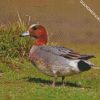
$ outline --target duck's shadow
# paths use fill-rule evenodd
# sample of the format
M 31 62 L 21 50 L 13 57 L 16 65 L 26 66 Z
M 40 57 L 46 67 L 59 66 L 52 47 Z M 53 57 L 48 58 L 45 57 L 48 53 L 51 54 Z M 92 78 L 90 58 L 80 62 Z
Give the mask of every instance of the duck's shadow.
M 24 79 L 28 82 L 33 83 L 38 83 L 42 85 L 52 85 L 52 81 L 46 80 L 39 78 L 25 77 L 26 78 L 22 78 Z M 85 87 L 77 83 L 65 82 L 65 86 L 73 87 L 82 88 L 91 88 L 89 87 Z M 56 85 L 57 86 L 62 86 L 62 83 L 61 82 L 57 82 Z

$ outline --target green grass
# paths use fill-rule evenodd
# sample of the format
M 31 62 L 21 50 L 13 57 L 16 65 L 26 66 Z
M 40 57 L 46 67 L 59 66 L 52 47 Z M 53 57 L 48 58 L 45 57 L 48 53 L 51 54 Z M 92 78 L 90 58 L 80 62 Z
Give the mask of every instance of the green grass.
M 0 70 L 2 70 L 4 72 L 2 76 L 0 78 L 0 100 L 45 100 L 43 99 L 50 100 L 67 100 L 65 99 L 72 100 L 98 100 L 100 97 L 100 79 L 99 74 L 100 76 L 100 71 L 98 70 L 93 70 L 77 75 L 69 77 L 68 78 L 67 76 L 65 81 L 70 83 L 71 84 L 64 86 L 66 87 L 60 86 L 62 85 L 57 86 L 54 88 L 51 86 L 52 78 L 44 75 L 38 71 L 35 67 L 30 64 L 30 62 L 26 61 L 26 60 L 21 63 L 20 63 L 16 60 L 14 60 L 14 64 L 16 61 L 17 69 L 16 67 L 13 69 L 6 64 L 2 63 L 0 63 Z M 81 87 L 76 86 L 78 85 L 73 85 L 77 83 L 77 84 L 80 83 L 81 85 Z M 59 77 L 58 82 L 60 82 L 61 81 Z
M 54 89 L 51 85 L 52 81 L 52 77 L 47 76 L 41 73 L 32 65 L 28 59 L 28 52 L 31 46 L 32 43 L 33 45 L 33 40 L 28 38 L 19 38 L 19 34 L 25 30 L 27 28 L 23 28 L 16 26 L 19 24 L 11 26 L 0 28 L 0 74 L 3 73 L 0 77 L 0 100 L 99 100 L 100 96 L 100 70 L 97 70 L 93 69 L 87 72 L 80 74 L 68 77 L 66 77 L 65 83 L 66 81 L 66 86 L 61 86 L 61 80 L 62 79 L 58 78 L 57 83 L 58 84 Z M 80 52 L 85 53 L 91 53 L 95 54 L 97 58 L 93 59 L 92 61 L 98 66 L 99 66 L 100 58 L 100 51 L 99 53 L 100 48 L 99 44 L 92 45 L 86 44 L 82 45 L 78 44 L 77 45 L 73 44 L 69 43 L 71 44 L 66 44 L 65 47 L 70 47 Z

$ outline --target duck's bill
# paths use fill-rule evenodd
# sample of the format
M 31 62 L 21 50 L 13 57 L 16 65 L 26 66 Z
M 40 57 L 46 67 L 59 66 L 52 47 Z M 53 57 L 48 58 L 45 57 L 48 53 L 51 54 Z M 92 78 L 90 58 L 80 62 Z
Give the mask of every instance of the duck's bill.
M 28 31 L 23 33 L 19 36 L 21 37 L 28 36 L 30 35 Z

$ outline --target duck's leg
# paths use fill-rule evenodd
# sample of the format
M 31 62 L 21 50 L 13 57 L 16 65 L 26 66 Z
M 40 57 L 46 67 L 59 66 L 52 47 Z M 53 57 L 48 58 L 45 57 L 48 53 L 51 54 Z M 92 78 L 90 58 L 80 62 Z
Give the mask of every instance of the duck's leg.
M 62 85 L 65 86 L 64 80 L 65 78 L 65 76 L 62 76 Z
M 55 75 L 53 80 L 52 87 L 55 87 L 56 85 L 57 75 Z

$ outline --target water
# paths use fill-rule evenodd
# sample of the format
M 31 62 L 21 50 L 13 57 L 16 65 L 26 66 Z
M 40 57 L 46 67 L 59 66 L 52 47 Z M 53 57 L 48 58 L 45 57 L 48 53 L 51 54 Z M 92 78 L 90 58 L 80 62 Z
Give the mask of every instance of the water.
M 5 23 L 15 22 L 18 20 L 17 11 L 18 11 L 22 19 L 26 22 L 27 22 L 27 15 L 31 17 L 31 23 L 35 23 L 38 22 L 46 26 L 50 34 L 51 33 L 56 33 L 53 35 L 53 39 L 54 39 L 57 41 L 65 41 L 66 43 L 67 39 L 69 39 L 74 42 L 75 41 L 81 42 L 81 39 L 84 43 L 85 41 L 84 36 L 86 39 L 86 36 L 89 42 L 92 40 L 89 38 L 90 35 L 93 41 L 98 42 L 99 38 L 98 38 L 100 31 L 99 26 L 100 28 L 100 23 L 81 5 L 79 1 L 80 0 L 1 0 L 0 3 L 0 24 Z M 95 1 L 88 0 L 86 3 L 99 15 L 100 15 L 100 11 L 99 8 L 100 2 L 99 0 L 94 2 Z M 78 35 L 81 34 L 82 36 Z M 63 38 L 65 39 L 60 39 Z M 92 33 L 92 37 L 91 35 Z M 66 37 L 68 38 L 65 38 Z

